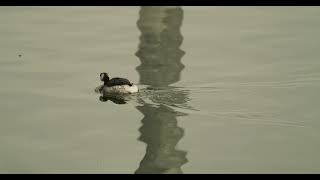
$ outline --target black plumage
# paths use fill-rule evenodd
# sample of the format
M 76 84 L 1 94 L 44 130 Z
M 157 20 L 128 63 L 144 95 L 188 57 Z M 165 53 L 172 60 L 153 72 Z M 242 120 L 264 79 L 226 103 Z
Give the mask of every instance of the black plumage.
M 132 86 L 132 84 L 129 80 L 124 78 L 120 78 L 116 77 L 117 78 L 113 78 L 107 81 L 106 80 L 104 85 L 108 86 L 108 87 L 120 85 L 127 85 Z
M 114 86 L 127 85 L 131 86 L 133 85 L 128 79 L 122 78 L 117 77 L 110 79 L 107 73 L 104 72 L 100 74 L 100 80 L 104 82 L 104 86 L 110 87 Z

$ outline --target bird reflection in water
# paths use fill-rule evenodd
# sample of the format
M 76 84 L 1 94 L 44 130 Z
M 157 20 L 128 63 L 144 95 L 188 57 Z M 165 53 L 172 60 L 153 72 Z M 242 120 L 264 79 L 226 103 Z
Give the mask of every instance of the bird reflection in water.
M 121 96 L 100 96 L 99 99 L 101 102 L 107 102 L 108 100 L 116 104 L 127 104 L 127 100 Z
M 187 104 L 190 100 L 189 95 L 189 91 L 171 85 L 179 81 L 181 72 L 185 66 L 181 63 L 181 59 L 185 52 L 179 48 L 183 41 L 183 37 L 180 31 L 183 19 L 183 9 L 180 7 L 166 7 L 162 6 L 150 7 L 145 6 L 140 8 L 139 18 L 137 25 L 141 33 L 139 47 L 136 55 L 139 59 L 141 63 L 136 69 L 139 74 L 140 80 L 139 84 L 147 87 L 134 95 L 102 96 L 98 99 L 103 102 L 110 101 L 116 104 L 124 104 L 134 99 L 139 104 L 136 108 L 145 116 L 141 121 L 142 125 L 139 129 L 140 135 L 138 140 L 146 144 L 146 152 L 138 168 L 135 173 L 151 174 L 152 173 L 158 174 L 163 173 L 183 173 L 181 167 L 188 162 L 186 156 L 188 152 L 176 149 L 178 143 L 184 135 L 184 129 L 178 126 L 177 117 L 189 115 L 186 113 L 180 112 L 176 109 L 193 109 Z

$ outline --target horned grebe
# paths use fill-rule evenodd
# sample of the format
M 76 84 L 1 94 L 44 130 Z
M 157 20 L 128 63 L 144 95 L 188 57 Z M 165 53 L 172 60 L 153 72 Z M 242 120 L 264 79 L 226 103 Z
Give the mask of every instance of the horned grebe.
M 138 87 L 132 83 L 127 79 L 123 78 L 118 78 L 118 77 L 110 79 L 107 73 L 104 72 L 100 74 L 100 80 L 104 82 L 104 84 L 99 86 L 95 89 L 95 92 L 100 93 L 103 95 L 115 93 L 118 94 L 127 94 L 134 93 L 138 92 Z

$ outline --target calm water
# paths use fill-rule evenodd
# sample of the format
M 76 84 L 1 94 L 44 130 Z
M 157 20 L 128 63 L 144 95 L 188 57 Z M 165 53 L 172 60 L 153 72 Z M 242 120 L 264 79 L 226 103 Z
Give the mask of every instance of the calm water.
M 320 110 L 320 51 L 319 22 L 320 11 L 319 7 L 185 7 L 179 8 L 145 7 L 0 7 L 0 83 L 0 160 L 0 173 L 320 173 Z M 99 72 L 107 71 L 110 76 L 126 77 L 138 84 L 141 89 L 139 94 L 124 97 L 102 98 L 92 90 L 99 85 Z

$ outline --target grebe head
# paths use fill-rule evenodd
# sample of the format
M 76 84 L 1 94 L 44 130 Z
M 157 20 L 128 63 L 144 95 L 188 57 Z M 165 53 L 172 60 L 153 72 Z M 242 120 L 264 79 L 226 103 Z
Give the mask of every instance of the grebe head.
M 109 77 L 107 73 L 103 72 L 104 73 L 100 73 L 100 79 L 101 81 L 105 82 L 109 81 Z

